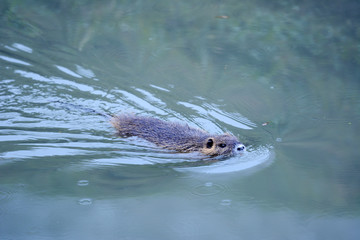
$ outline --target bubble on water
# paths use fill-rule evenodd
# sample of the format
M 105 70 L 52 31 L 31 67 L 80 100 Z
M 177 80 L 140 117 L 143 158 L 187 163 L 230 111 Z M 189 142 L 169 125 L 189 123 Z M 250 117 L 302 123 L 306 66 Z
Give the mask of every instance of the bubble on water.
M 215 195 L 225 191 L 226 188 L 224 186 L 212 183 L 213 182 L 207 182 L 207 183 L 197 186 L 194 187 L 192 191 L 192 192 L 194 195 L 205 196 Z
M 85 198 L 78 200 L 78 203 L 81 205 L 91 205 L 92 203 L 92 199 L 90 198 Z
M 77 183 L 78 186 L 87 186 L 89 183 L 89 181 L 87 180 L 79 180 Z
M 228 199 L 223 199 L 220 203 L 220 205 L 225 206 L 230 206 L 232 202 L 232 200 Z

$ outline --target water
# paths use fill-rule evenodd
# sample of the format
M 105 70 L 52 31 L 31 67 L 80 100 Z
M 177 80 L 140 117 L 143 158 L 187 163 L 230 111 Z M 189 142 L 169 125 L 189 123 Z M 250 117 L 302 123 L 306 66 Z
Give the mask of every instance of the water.
M 356 1 L 304 1 L 300 4 L 289 1 L 221 1 L 176 1 L 83 1 L 2 1 L 0 8 L 0 239 L 360 239 L 360 156 L 359 151 L 360 90 L 359 5 Z M 221 161 L 214 159 L 202 160 L 198 154 L 171 153 L 137 138 L 118 139 L 106 118 L 81 109 L 68 107 L 60 102 L 75 104 L 110 114 L 128 112 L 186 123 L 213 133 L 231 132 L 247 145 L 247 153 Z

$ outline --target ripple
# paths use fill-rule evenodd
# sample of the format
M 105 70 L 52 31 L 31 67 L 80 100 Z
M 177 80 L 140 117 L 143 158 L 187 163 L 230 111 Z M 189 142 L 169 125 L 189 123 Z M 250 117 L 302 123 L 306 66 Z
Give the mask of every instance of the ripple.
M 22 183 L 18 183 L 18 184 L 7 186 L 2 186 L 1 185 L 2 189 L 0 189 L 0 206 L 1 208 L 1 203 L 4 202 L 8 201 L 12 199 L 14 195 L 20 191 L 22 191 L 26 186 L 26 185 Z
M 211 182 L 207 182 L 207 183 L 197 186 L 196 185 L 192 191 L 192 192 L 194 195 L 203 196 L 209 196 L 218 194 L 224 191 L 225 191 L 226 188 L 224 186 L 217 184 L 215 184 Z
M 115 92 L 122 94 L 125 99 L 130 102 L 136 105 L 141 107 L 141 109 L 145 109 L 156 113 L 160 115 L 166 115 L 167 113 L 160 108 L 159 108 L 155 106 L 151 103 L 142 99 L 142 98 L 135 95 L 126 91 L 120 90 L 112 90 Z M 160 99 L 159 101 L 161 101 Z
M 137 88 L 133 88 L 137 91 L 141 93 L 145 96 L 148 101 L 154 104 L 157 104 L 162 106 L 166 106 L 166 103 L 164 102 L 160 99 L 156 97 L 151 93 L 143 89 Z
M 9 57 L 1 55 L 0 54 L 0 59 L 1 59 L 8 62 L 13 63 L 24 65 L 29 66 L 31 66 L 31 64 L 24 61 Z
M 2 157 L 5 159 L 22 159 L 40 157 L 57 156 L 61 156 L 82 155 L 90 155 L 94 151 L 82 150 L 67 148 L 43 147 L 34 147 L 29 150 L 19 150 L 1 153 L 0 157 Z
M 9 210 L 4 206 L 7 206 L 1 203 L 5 203 L 11 201 L 12 197 L 13 197 L 14 193 L 13 191 L 10 191 L 6 189 L 2 189 L 1 191 L 0 189 L 0 217 L 5 213 L 3 212 L 7 212 Z
M 21 70 L 15 70 L 14 73 L 18 74 L 23 77 L 26 78 L 31 79 L 35 81 L 44 82 L 48 84 L 53 84 L 70 87 L 68 88 L 73 89 L 79 90 L 84 92 L 88 92 L 92 94 L 103 96 L 106 96 L 107 94 L 106 92 L 99 90 L 98 90 L 93 87 L 92 86 L 65 79 L 57 77 L 45 77 L 39 74 L 33 72 L 29 72 Z
M 150 86 L 156 89 L 161 90 L 165 92 L 169 92 L 171 91 L 165 88 L 160 87 L 152 84 L 150 84 Z
M 33 49 L 29 47 L 19 43 L 14 43 L 13 42 L 12 47 L 17 49 L 28 53 L 32 53 L 33 51 Z
M 57 65 L 55 65 L 56 68 L 64 73 L 65 73 L 73 77 L 80 78 L 82 78 L 82 76 L 80 76 L 80 75 L 65 67 Z
M 204 106 L 201 106 L 194 104 L 186 102 L 181 102 L 181 101 L 177 103 L 179 104 L 192 109 L 196 111 L 200 114 L 204 116 L 210 116 L 218 120 L 227 124 L 238 128 L 250 130 L 257 125 L 248 119 L 240 115 L 234 116 L 237 114 L 232 113 L 228 113 L 221 110 L 220 109 L 209 104 L 204 104 Z
M 11 195 L 11 193 L 3 190 L 0 190 L 0 202 L 6 201 L 6 200 L 10 199 Z

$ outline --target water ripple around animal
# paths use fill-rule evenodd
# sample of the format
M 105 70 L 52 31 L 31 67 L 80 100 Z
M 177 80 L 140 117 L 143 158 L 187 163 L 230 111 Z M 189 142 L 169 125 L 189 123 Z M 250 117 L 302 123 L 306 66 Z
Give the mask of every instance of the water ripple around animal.
M 175 170 L 183 172 L 209 173 L 211 174 L 226 173 L 242 171 L 247 170 L 254 169 L 261 166 L 266 166 L 271 163 L 274 158 L 274 153 L 270 147 L 261 147 L 251 151 L 246 152 L 241 156 L 233 157 L 227 160 L 223 161 L 219 161 L 214 163 L 210 165 L 203 166 L 189 167 L 183 167 L 175 168 Z

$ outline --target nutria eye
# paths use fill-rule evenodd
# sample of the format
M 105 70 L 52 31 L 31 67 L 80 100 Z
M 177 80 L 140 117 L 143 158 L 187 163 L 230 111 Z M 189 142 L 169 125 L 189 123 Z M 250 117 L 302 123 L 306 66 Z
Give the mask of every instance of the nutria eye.
M 208 148 L 212 148 L 213 144 L 213 140 L 210 138 L 209 138 L 206 144 L 207 149 Z
M 222 143 L 218 145 L 219 147 L 224 148 L 226 147 L 226 144 Z

